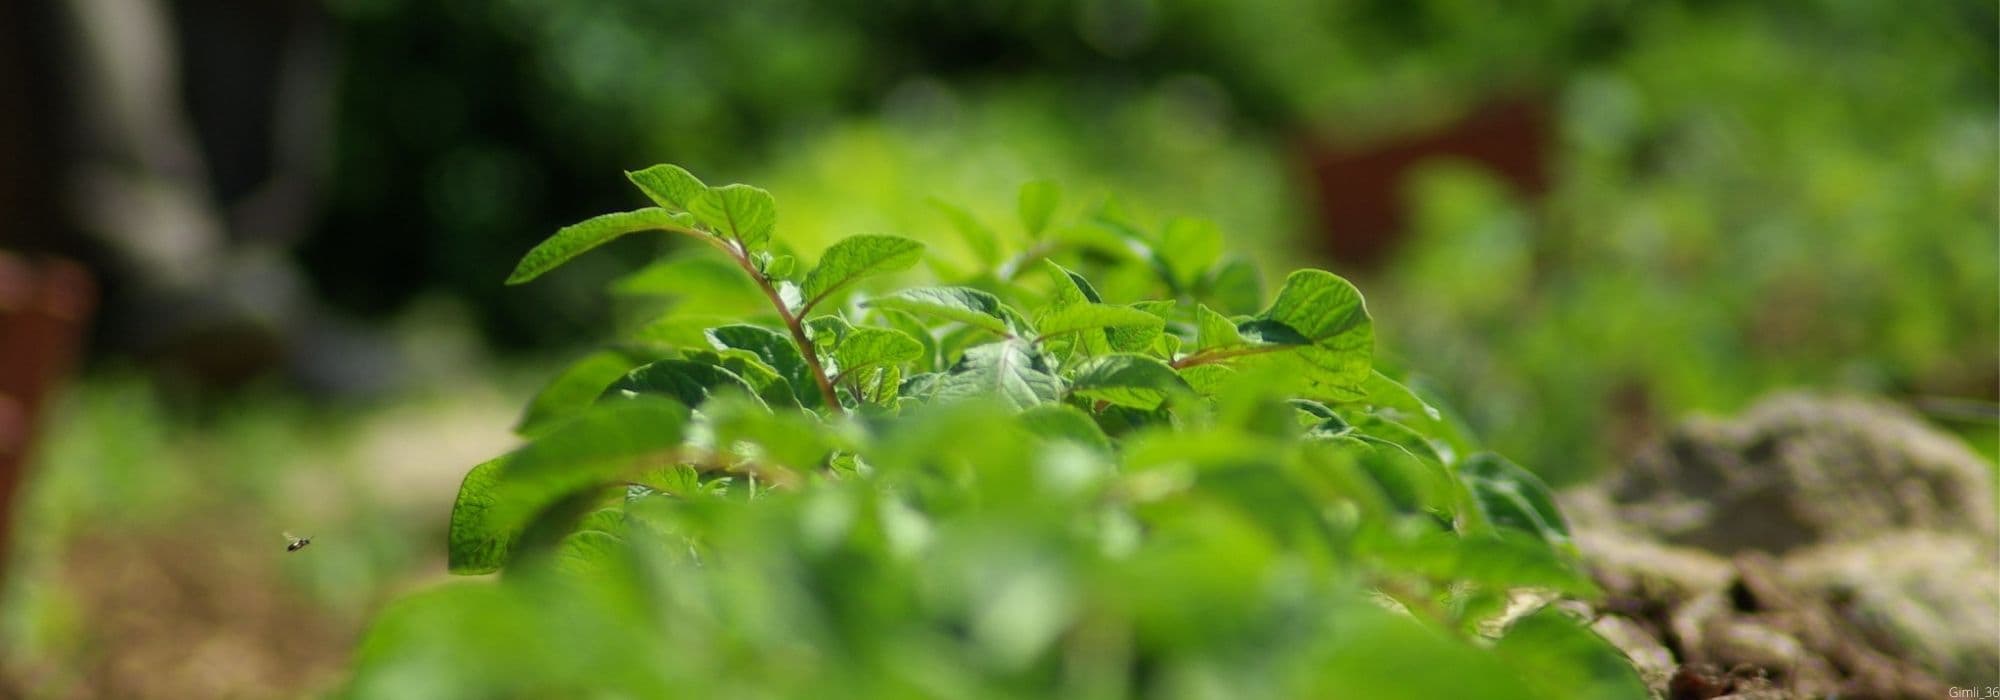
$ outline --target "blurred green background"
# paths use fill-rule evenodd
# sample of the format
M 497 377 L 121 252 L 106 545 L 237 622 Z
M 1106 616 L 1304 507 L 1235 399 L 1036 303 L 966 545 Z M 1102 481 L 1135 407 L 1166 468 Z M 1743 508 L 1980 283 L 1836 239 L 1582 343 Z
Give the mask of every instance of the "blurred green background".
M 232 164 L 282 160 L 241 141 L 279 140 L 312 155 L 304 215 L 284 234 L 259 238 L 225 215 L 228 247 L 274 247 L 313 316 L 339 320 L 339 344 L 272 324 L 287 352 L 225 392 L 119 324 L 148 298 L 125 265 L 98 264 L 108 293 L 91 360 L 48 415 L 28 485 L 17 498 L 0 649 L 11 690 L 38 697 L 264 696 L 309 693 L 337 676 L 361 621 L 393 594 L 441 574 L 441 532 L 456 479 L 471 463 L 507 448 L 512 412 L 553 367 L 644 312 L 601 291 L 660 242 L 625 241 L 529 288 L 499 285 L 521 252 L 564 223 L 638 203 L 618 173 L 658 162 L 682 163 L 711 182 L 750 181 L 777 195 L 785 237 L 810 250 L 838 236 L 875 231 L 915 237 L 962 256 L 937 198 L 999 223 L 1024 180 L 1058 181 L 1072 210 L 1115 200 L 1150 223 L 1181 214 L 1207 218 L 1274 271 L 1314 263 L 1352 277 L 1369 297 L 1386 355 L 1409 367 L 1494 448 L 1561 485 L 1604 472 L 1682 414 L 1731 411 L 1777 388 L 1868 392 L 1904 402 L 1993 456 L 2000 339 L 2000 141 L 1996 141 L 1996 20 L 1991 2 L 1518 2 L 1261 0 L 746 0 L 728 3 L 333 0 L 283 5 L 274 33 L 187 2 L 159 12 L 183 72 L 160 112 L 186 112 L 215 207 L 233 212 Z M 212 69 L 203 47 L 268 34 L 286 70 L 256 79 Z M 367 375 L 369 392 L 285 380 L 317 353 L 390 358 L 331 376 Z M 69 27 L 132 26 L 79 0 L 52 20 Z M 92 262 L 119 256 L 83 222 L 65 250 Z M 281 557 L 284 529 L 318 537 L 307 552 Z M 268 82 L 271 106 L 228 98 Z

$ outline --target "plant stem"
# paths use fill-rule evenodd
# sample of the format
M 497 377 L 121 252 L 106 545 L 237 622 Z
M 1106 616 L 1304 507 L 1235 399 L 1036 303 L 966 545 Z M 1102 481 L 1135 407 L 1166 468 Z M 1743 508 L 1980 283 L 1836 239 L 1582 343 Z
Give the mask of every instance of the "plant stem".
M 837 394 L 818 357 L 814 343 L 807 335 L 799 317 L 788 308 L 770 279 L 755 267 L 745 249 L 739 244 L 732 243 L 723 247 L 729 255 L 752 279 L 765 294 L 786 326 L 799 349 L 830 411 L 836 414 L 844 413 Z
M 1170 366 L 1175 369 L 1184 369 L 1190 367 L 1214 363 L 1233 358 L 1266 353 L 1286 349 L 1286 346 L 1260 346 L 1244 348 L 1202 351 L 1173 361 Z

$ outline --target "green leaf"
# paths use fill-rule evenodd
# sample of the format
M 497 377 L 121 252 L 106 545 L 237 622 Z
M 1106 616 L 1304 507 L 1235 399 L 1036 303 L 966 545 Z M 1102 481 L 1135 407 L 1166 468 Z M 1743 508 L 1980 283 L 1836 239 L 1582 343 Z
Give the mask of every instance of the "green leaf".
M 1343 418 L 1364 437 L 1400 447 L 1411 455 L 1434 463 L 1442 467 L 1450 465 L 1451 461 L 1427 435 L 1380 414 L 1368 413 L 1350 409 L 1343 414 Z
M 747 301 L 768 303 L 762 293 L 735 263 L 713 255 L 685 255 L 656 261 L 612 283 L 612 293 L 628 296 L 672 296 L 689 305 L 710 306 L 724 304 L 738 304 Z
M 1020 190 L 1018 198 L 1018 213 L 1024 229 L 1030 239 L 1039 238 L 1046 229 L 1060 198 L 1060 188 L 1053 182 L 1042 180 L 1026 182 Z
M 1366 399 L 1369 403 L 1382 407 L 1394 409 L 1407 414 L 1411 417 L 1433 423 L 1440 421 L 1442 417 L 1438 409 L 1425 402 L 1406 386 L 1390 378 L 1378 371 L 1371 371 L 1371 375 L 1365 385 Z
M 804 325 L 808 338 L 814 342 L 817 349 L 821 351 L 829 351 L 839 343 L 854 327 L 843 317 L 835 315 L 823 315 L 805 320 Z
M 1237 323 L 1233 321 L 1205 305 L 1196 305 L 1196 350 L 1240 346 L 1245 342 Z
M 870 300 L 867 304 L 872 307 L 899 310 L 961 323 L 1004 336 L 1011 336 L 1006 309 L 999 299 L 990 293 L 967 287 L 926 287 L 911 289 Z
M 1012 339 L 973 347 L 967 350 L 957 365 L 936 381 L 934 395 L 938 400 L 951 401 L 980 397 L 995 397 L 1017 408 L 1058 401 L 1062 391 L 1062 381 L 1050 371 L 1043 359 L 1026 343 Z
M 683 168 L 668 164 L 660 164 L 638 171 L 626 171 L 627 178 L 659 206 L 674 211 L 689 211 L 696 200 L 708 191 L 708 187 L 700 180 Z
M 756 390 L 741 377 L 719 366 L 683 359 L 666 359 L 634 369 L 607 389 L 607 394 L 617 394 L 629 396 L 651 394 L 672 397 L 688 407 L 697 407 L 715 393 L 732 389 L 739 390 L 746 396 L 756 396 Z
M 842 374 L 852 373 L 858 369 L 887 364 L 899 364 L 916 360 L 925 352 L 923 344 L 901 331 L 885 328 L 862 326 L 853 329 L 835 348 L 832 354 Z
M 875 312 L 892 328 L 902 332 L 921 344 L 922 351 L 916 361 L 918 365 L 915 371 L 933 371 L 938 369 L 937 364 L 938 345 L 937 341 L 917 317 L 906 312 L 888 309 L 879 309 Z
M 862 400 L 867 403 L 879 405 L 890 405 L 898 398 L 903 375 L 902 367 L 889 365 L 865 368 L 857 378 L 851 380 L 860 391 Z
M 1421 458 L 1399 445 L 1380 439 L 1345 437 L 1334 441 L 1351 445 L 1355 463 L 1372 478 L 1394 505 L 1404 513 L 1449 512 L 1454 504 L 1455 485 L 1449 471 L 1441 463 Z
M 809 407 L 817 407 L 824 401 L 808 366 L 798 348 L 787 335 L 768 328 L 744 324 L 733 324 L 708 329 L 704 334 L 711 345 L 718 349 L 738 349 L 750 352 L 776 372 L 788 385 L 797 403 Z
M 797 267 L 797 259 L 791 255 L 783 255 L 771 256 L 765 253 L 760 266 L 768 278 L 780 280 L 792 280 Z
M 1164 323 L 1160 317 L 1134 308 L 1101 304 L 1079 303 L 1050 310 L 1037 320 L 1036 327 L 1044 339 L 1081 331 L 1101 329 L 1109 332 L 1108 337 L 1117 349 L 1128 350 L 1146 347 L 1161 333 Z
M 952 225 L 954 230 L 965 243 L 982 265 L 990 267 L 998 264 L 1002 257 L 998 236 L 963 208 L 932 197 L 928 203 L 945 215 Z
M 1100 427 L 1082 410 L 1065 404 L 1054 403 L 1035 406 L 1021 412 L 1017 417 L 1031 433 L 1047 439 L 1073 442 L 1106 454 L 1112 451 L 1111 442 Z
M 1433 532 L 1411 539 L 1376 544 L 1374 553 L 1388 563 L 1441 580 L 1456 580 L 1499 588 L 1540 587 L 1579 597 L 1593 597 L 1601 593 L 1591 578 L 1544 544 L 1519 533 L 1504 531 L 1499 533 L 1463 536 L 1448 532 Z
M 448 538 L 448 565 L 453 574 L 491 573 L 504 565 L 523 530 L 545 508 L 581 490 L 609 483 L 680 444 L 689 413 L 685 406 L 655 397 L 598 404 L 554 427 L 537 440 L 509 454 L 471 469 L 462 483 L 451 514 Z
M 1072 393 L 1117 405 L 1148 410 L 1156 409 L 1174 394 L 1193 390 L 1167 363 L 1146 356 L 1134 354 L 1115 354 L 1091 358 L 1080 365 L 1071 377 Z
M 628 334 L 630 339 L 637 343 L 677 348 L 696 347 L 708 347 L 710 343 L 706 335 L 708 328 L 731 322 L 734 318 L 721 316 L 670 313 L 644 323 Z
M 1051 308 L 1059 308 L 1078 303 L 1102 303 L 1102 297 L 1090 282 L 1080 275 L 1052 261 L 1044 259 L 1044 264 L 1052 279 L 1054 288 L 1050 302 Z
M 805 301 L 800 313 L 808 311 L 819 302 L 839 288 L 865 277 L 908 269 L 921 258 L 925 246 L 917 241 L 893 236 L 863 235 L 846 238 L 827 249 L 817 264 L 806 276 L 802 291 Z
M 624 540 L 619 536 L 601 531 L 587 530 L 572 533 L 561 540 L 554 551 L 553 568 L 574 575 L 609 575 L 613 562 L 620 561 L 628 552 Z
M 733 184 L 717 188 L 709 188 L 687 208 L 700 221 L 714 230 L 738 241 L 748 250 L 760 249 L 771 237 L 775 224 L 776 210 L 774 200 L 767 191 L 747 185 Z
M 525 254 L 505 282 L 510 285 L 528 282 L 583 253 L 624 235 L 647 230 L 662 230 L 678 232 L 691 232 L 691 222 L 683 215 L 670 214 L 664 209 L 650 208 L 600 215 L 561 229 Z
M 1201 278 L 1205 271 L 1219 260 L 1223 251 L 1223 237 L 1214 223 L 1205 220 L 1186 218 L 1177 218 L 1168 222 L 1162 234 L 1160 243 L 1155 250 L 1172 274 L 1176 283 L 1183 287 L 1191 287 Z
M 1217 269 L 1207 291 L 1207 299 L 1215 303 L 1222 312 L 1228 314 L 1245 314 L 1254 313 L 1263 300 L 1262 280 L 1255 265 L 1243 260 L 1230 260 Z
M 1361 400 L 1372 371 L 1373 328 L 1361 294 L 1349 282 L 1331 273 L 1307 269 L 1291 274 L 1270 307 L 1257 319 L 1238 327 L 1241 333 L 1260 342 L 1302 346 L 1296 351 L 1262 356 L 1296 370 L 1305 387 L 1304 394 L 1342 401 Z
M 457 493 L 448 528 L 448 570 L 456 574 L 475 574 L 496 571 L 505 563 L 518 536 L 518 527 L 502 529 L 489 514 L 497 500 L 494 494 L 499 481 L 499 474 L 508 458 L 502 457 L 477 465 L 466 474 Z
M 1509 663 L 1535 689 L 1540 697 L 1585 700 L 1645 700 L 1651 696 L 1646 684 L 1626 655 L 1580 622 L 1554 607 L 1544 607 L 1514 621 L 1494 646 L 1494 652 Z
M 1418 616 L 1392 612 L 1371 601 L 1334 600 L 1333 619 L 1338 620 L 1337 632 L 1318 642 L 1325 648 L 1314 656 L 1320 661 L 1305 671 L 1313 683 L 1308 691 L 1294 693 L 1297 697 L 1324 698 L 1364 698 L 1368 700 L 1432 700 L 1442 698 L 1478 698 L 1482 700 L 1523 700 L 1539 697 L 1500 659 L 1478 647 L 1447 635 L 1427 624 Z
M 720 367 L 744 381 L 766 407 L 801 407 L 793 385 L 768 364 L 755 354 L 746 350 L 731 348 L 718 351 L 692 350 L 684 351 L 684 359 Z
M 1204 395 L 1211 395 L 1219 391 L 1233 381 L 1236 371 L 1228 367 L 1216 363 L 1185 368 L 1178 371 L 1182 378 L 1197 392 Z
M 553 424 L 594 404 L 607 387 L 634 368 L 654 359 L 624 350 L 606 349 L 591 353 L 571 364 L 542 388 L 530 402 L 515 428 L 517 434 L 527 436 L 537 434 Z
M 1552 491 L 1539 477 L 1496 454 L 1480 453 L 1468 457 L 1460 468 L 1460 473 L 1472 495 L 1474 506 L 1496 527 L 1522 531 L 1552 545 L 1566 547 L 1570 544 L 1570 531 L 1555 502 Z
M 831 435 L 812 413 L 801 411 L 770 411 L 753 401 L 728 398 L 719 398 L 701 411 L 707 418 L 717 444 L 726 445 L 752 444 L 761 453 L 760 460 L 798 469 L 810 469 L 819 466 L 833 447 L 827 439 Z

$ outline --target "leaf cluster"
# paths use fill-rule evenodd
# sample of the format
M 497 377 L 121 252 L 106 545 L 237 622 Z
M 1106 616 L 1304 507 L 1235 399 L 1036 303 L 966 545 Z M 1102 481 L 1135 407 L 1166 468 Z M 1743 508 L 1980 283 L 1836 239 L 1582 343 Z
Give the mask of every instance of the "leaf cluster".
M 931 268 L 932 285 L 891 286 L 915 276 L 925 246 L 900 236 L 860 235 L 832 244 L 807 267 L 778 243 L 772 197 L 746 185 L 709 187 L 684 170 L 663 164 L 628 176 L 657 206 L 595 218 L 563 230 L 527 254 L 508 281 L 526 282 L 618 235 L 657 230 L 701 242 L 690 253 L 730 264 L 769 311 L 715 320 L 686 305 L 559 374 L 531 403 L 518 428 L 527 444 L 468 473 L 451 517 L 447 554 L 454 574 L 506 573 L 501 583 L 465 583 L 419 594 L 386 611 L 364 644 L 351 692 L 373 697 L 422 678 L 444 696 L 480 697 L 532 687 L 538 695 L 1085 697 L 1235 695 L 1283 697 L 1635 697 L 1644 692 L 1626 662 L 1577 620 L 1553 607 L 1507 613 L 1512 601 L 1593 596 L 1547 488 L 1529 472 L 1479 448 L 1448 415 L 1377 366 L 1373 317 L 1355 286 L 1325 270 L 1293 271 L 1266 300 L 1255 272 L 1231 257 L 1214 226 L 1178 219 L 1151 233 L 1110 206 L 1063 220 L 1060 192 L 1043 182 L 1021 190 L 1019 222 L 1004 235 L 947 206 L 947 218 L 987 265 L 976 271 Z M 660 269 L 692 269 L 681 254 Z

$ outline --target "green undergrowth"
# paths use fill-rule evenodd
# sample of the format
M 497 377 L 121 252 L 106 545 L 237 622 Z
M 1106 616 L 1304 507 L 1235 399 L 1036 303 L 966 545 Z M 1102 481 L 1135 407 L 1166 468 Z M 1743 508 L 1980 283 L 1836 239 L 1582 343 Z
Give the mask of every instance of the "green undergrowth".
M 661 232 L 688 244 L 613 286 L 617 296 L 649 300 L 663 313 L 560 372 L 531 402 L 517 426 L 523 446 L 469 470 L 452 511 L 447 546 L 453 573 L 489 575 L 418 592 L 384 610 L 360 648 L 348 692 L 355 697 L 1120 697 L 1613 698 L 1645 695 L 1626 659 L 1553 601 L 1594 597 L 1547 487 L 1528 471 L 1482 448 L 1437 401 L 1407 389 L 1404 374 L 1375 358 L 1375 321 L 1356 287 L 1328 271 L 1295 270 L 1267 291 L 1264 276 L 1236 255 L 1215 226 L 1191 218 L 1142 224 L 1112 205 L 1071 208 L 1048 182 L 1022 187 L 1017 220 L 996 226 L 961 212 L 949 218 L 978 265 L 940 262 L 914 240 L 877 234 L 848 237 L 810 257 L 785 245 L 771 195 L 748 185 L 709 186 L 679 167 L 661 165 L 627 174 L 654 206 L 600 216 L 564 229 L 526 254 L 507 282 L 525 284 L 614 237 Z

